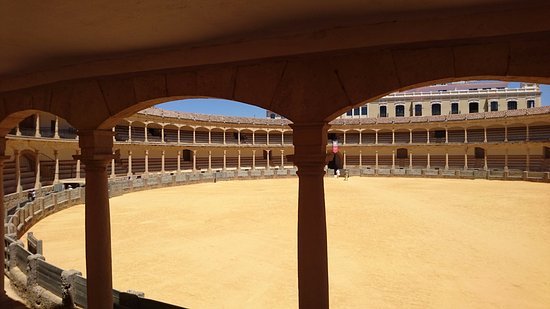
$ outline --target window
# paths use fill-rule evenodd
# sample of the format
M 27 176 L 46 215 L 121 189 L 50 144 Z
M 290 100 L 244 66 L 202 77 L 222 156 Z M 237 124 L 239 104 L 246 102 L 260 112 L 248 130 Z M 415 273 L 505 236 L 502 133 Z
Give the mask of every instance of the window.
M 403 148 L 399 148 L 398 150 L 397 148 L 397 159 L 404 159 L 408 158 L 408 153 L 407 149 Z
M 469 113 L 478 113 L 479 111 L 479 103 L 477 102 L 470 102 L 469 105 Z
M 348 116 L 352 116 L 353 114 L 353 110 L 349 110 L 346 114 Z
M 415 116 L 422 116 L 422 105 L 420 104 L 416 104 L 414 107 L 414 112 Z
M 516 110 L 517 108 L 517 101 L 509 101 L 507 102 L 508 108 L 508 110 Z
M 490 104 L 490 111 L 498 111 L 498 101 L 491 101 Z
M 478 159 L 484 159 L 485 155 L 485 149 L 478 147 L 476 147 L 475 150 L 475 158 Z
M 275 119 L 276 116 L 275 113 L 271 113 L 270 116 L 271 119 Z
M 431 105 L 432 112 L 431 110 L 432 114 L 433 115 L 441 115 L 441 104 L 439 103 L 435 103 Z
M 405 106 L 403 105 L 399 105 L 395 106 L 395 109 L 396 117 L 404 117 L 405 111 Z
M 455 103 L 451 103 L 451 114 L 458 114 L 459 112 L 459 105 L 456 101 Z
M 533 100 L 527 100 L 527 108 L 534 108 L 535 106 L 535 101 Z
M 379 110 L 380 112 L 380 117 L 387 117 L 387 106 L 380 106 Z
M 358 107 L 354 109 L 354 114 L 355 116 L 359 116 L 360 114 L 360 108 Z
M 362 106 L 361 109 L 361 115 L 367 116 L 368 114 L 368 110 L 367 106 Z

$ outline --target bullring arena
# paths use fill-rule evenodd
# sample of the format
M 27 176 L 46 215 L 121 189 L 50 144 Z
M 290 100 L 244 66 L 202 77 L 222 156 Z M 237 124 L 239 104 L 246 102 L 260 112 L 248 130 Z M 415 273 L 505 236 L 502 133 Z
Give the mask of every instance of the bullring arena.
M 542 92 L 550 87 L 550 4 L 544 0 L 342 1 L 322 2 L 294 1 L 169 1 L 100 1 L 92 5 L 83 2 L 43 3 L 11 2 L 2 7 L 0 34 L 0 114 L 0 234 L 0 307 L 119 309 L 242 308 L 292 308 L 309 309 L 389 307 L 462 307 L 549 308 L 549 260 L 550 108 Z M 165 104 L 193 99 L 241 102 L 259 108 L 266 117 L 248 117 L 182 112 Z
M 348 180 L 326 178 L 327 220 L 329 247 L 329 272 L 332 308 L 457 307 L 542 308 L 550 303 L 550 226 L 547 220 L 550 216 L 548 184 L 477 180 L 389 178 L 352 177 Z M 291 308 L 297 305 L 295 272 L 296 241 L 295 236 L 296 218 L 297 178 L 266 180 L 248 180 L 198 184 L 149 190 L 111 198 L 113 243 L 113 281 L 115 289 L 144 291 L 147 297 L 191 308 Z M 84 210 L 82 204 L 45 218 L 31 229 L 44 243 L 44 254 L 49 262 L 66 269 L 85 269 Z

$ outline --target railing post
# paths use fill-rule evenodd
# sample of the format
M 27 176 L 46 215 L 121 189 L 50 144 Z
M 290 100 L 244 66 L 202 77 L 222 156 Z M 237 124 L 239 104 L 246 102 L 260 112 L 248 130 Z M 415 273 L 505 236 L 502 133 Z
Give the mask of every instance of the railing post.
M 62 289 L 62 303 L 65 308 L 73 308 L 75 304 L 74 303 L 75 294 L 74 283 L 75 278 L 77 275 L 82 276 L 81 272 L 74 270 L 64 270 L 61 275 Z

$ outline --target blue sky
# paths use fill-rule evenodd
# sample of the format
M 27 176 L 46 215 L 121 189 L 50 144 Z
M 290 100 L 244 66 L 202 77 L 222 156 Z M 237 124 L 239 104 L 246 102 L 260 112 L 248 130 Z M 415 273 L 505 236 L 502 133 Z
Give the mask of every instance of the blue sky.
M 233 116 L 240 116 L 260 118 L 266 117 L 266 113 L 264 109 L 255 106 L 234 101 L 215 99 L 189 99 L 187 100 L 179 100 L 157 105 L 157 107 L 169 110 L 189 112 L 193 113 L 210 114 Z M 540 85 L 542 93 L 542 105 L 550 105 L 550 85 Z M 518 87 L 519 83 L 510 83 L 510 87 Z

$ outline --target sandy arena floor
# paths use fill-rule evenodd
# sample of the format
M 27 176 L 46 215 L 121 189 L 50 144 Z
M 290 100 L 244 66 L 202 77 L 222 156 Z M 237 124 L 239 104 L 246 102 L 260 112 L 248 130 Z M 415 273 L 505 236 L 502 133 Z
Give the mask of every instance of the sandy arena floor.
M 348 180 L 326 178 L 326 189 L 329 247 L 330 301 L 333 308 L 550 308 L 550 185 L 537 183 L 464 180 L 386 178 L 355 178 Z M 145 292 L 147 297 L 192 308 L 297 308 L 296 234 L 297 179 L 275 180 L 222 182 L 167 188 L 129 194 L 111 199 L 114 287 L 120 290 L 132 289 Z M 72 268 L 85 271 L 84 251 L 83 206 L 78 206 L 46 218 L 31 230 L 43 240 L 46 259 L 66 269 Z

